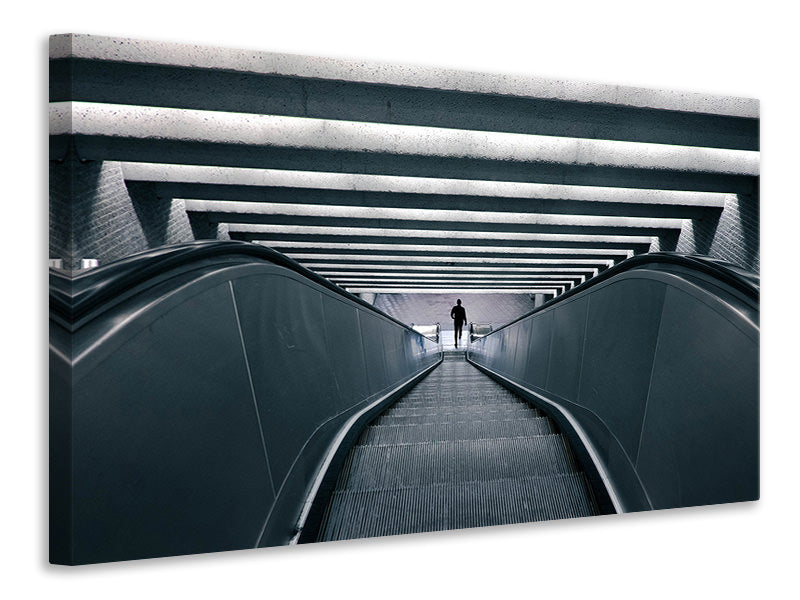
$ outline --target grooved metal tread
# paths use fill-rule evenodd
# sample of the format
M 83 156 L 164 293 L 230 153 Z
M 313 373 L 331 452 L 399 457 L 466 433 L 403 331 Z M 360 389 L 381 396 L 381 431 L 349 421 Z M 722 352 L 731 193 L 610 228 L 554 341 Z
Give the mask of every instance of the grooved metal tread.
M 524 476 L 540 476 L 566 473 L 575 471 L 562 437 L 557 435 L 467 440 L 452 440 L 406 444 L 382 445 L 359 445 L 354 448 L 346 484 L 347 489 L 418 485 L 456 481 L 471 481 Z M 536 453 L 538 459 L 533 461 L 528 458 L 531 453 Z
M 596 508 L 587 492 L 587 483 L 582 472 L 545 478 L 535 477 L 448 483 L 402 488 L 340 490 L 334 492 L 320 541 L 327 541 L 508 524 L 595 515 Z
M 576 465 L 569 445 L 549 418 L 466 362 L 461 354 L 451 357 L 366 428 L 346 459 L 324 515 L 317 539 L 324 541 L 525 522 L 593 515 L 599 512 L 585 477 Z
M 512 437 L 527 435 L 540 435 L 554 433 L 550 420 L 544 416 L 530 419 L 520 420 L 509 419 L 505 420 L 467 421 L 409 424 L 388 424 L 374 425 L 368 428 L 363 439 L 363 444 L 397 444 L 430 441 L 440 441 L 458 439 L 487 439 L 505 436 Z

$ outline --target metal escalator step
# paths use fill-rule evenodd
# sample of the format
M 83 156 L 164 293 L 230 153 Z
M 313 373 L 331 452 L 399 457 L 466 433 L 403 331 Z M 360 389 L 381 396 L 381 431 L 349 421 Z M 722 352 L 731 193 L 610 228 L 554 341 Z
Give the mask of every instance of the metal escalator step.
M 522 401 L 513 401 L 507 400 L 503 402 L 498 402 L 491 399 L 485 400 L 474 399 L 469 401 L 459 402 L 452 402 L 430 403 L 426 402 L 410 403 L 399 403 L 389 409 L 393 414 L 405 412 L 418 411 L 429 411 L 434 412 L 441 411 L 477 409 L 492 410 L 496 410 L 506 408 L 524 408 L 528 409 L 530 405 Z
M 514 405 L 510 406 L 483 406 L 443 407 L 437 410 L 399 407 L 391 409 L 379 417 L 375 424 L 385 425 L 392 423 L 398 424 L 402 422 L 409 423 L 441 423 L 457 421 L 492 421 L 535 417 L 542 416 L 539 412 L 525 405 Z
M 404 424 L 398 425 L 374 425 L 368 428 L 359 442 L 360 445 L 401 444 L 429 441 L 462 440 L 543 435 L 556 433 L 549 418 L 542 417 L 528 419 L 481 421 L 461 421 L 453 423 L 425 423 L 413 425 Z
M 340 485 L 349 489 L 365 489 L 414 486 L 437 483 L 551 475 L 576 471 L 573 458 L 560 434 L 492 439 L 454 440 L 409 444 L 354 446 L 348 472 L 340 480 Z
M 491 405 L 499 407 L 505 406 L 512 407 L 526 407 L 530 405 L 518 397 L 508 398 L 499 398 L 490 394 L 483 396 L 475 396 L 467 398 L 452 398 L 444 397 L 439 399 L 425 398 L 407 401 L 401 400 L 389 408 L 387 412 L 402 409 L 415 410 L 440 409 L 444 408 L 453 409 L 457 409 L 472 406 L 484 406 Z
M 515 404 L 526 406 L 525 401 L 498 400 L 491 398 L 482 399 L 481 397 L 467 400 L 434 402 L 430 401 L 408 402 L 404 402 L 395 406 L 395 409 L 399 408 L 411 410 L 428 409 L 455 408 L 480 407 L 505 406 Z
M 583 473 L 578 468 L 568 444 L 550 419 L 541 412 L 464 361 L 463 355 L 445 361 L 368 427 L 346 457 L 317 536 L 321 541 L 535 521 L 593 515 L 599 512 Z
M 429 395 L 412 397 L 410 396 L 402 400 L 402 405 L 407 406 L 425 406 L 460 405 L 473 403 L 486 404 L 490 403 L 497 404 L 524 402 L 516 396 L 504 395 L 493 392 L 478 392 L 469 394 L 448 394 L 442 393 L 435 395 Z
M 462 353 L 461 355 L 455 353 L 449 354 L 445 353 L 443 357 L 443 362 L 465 362 L 465 359 Z
M 438 423 L 477 422 L 489 420 L 509 420 L 541 417 L 542 413 L 534 412 L 526 412 L 514 410 L 489 410 L 485 408 L 481 410 L 448 411 L 442 413 L 420 412 L 408 414 L 398 413 L 381 415 L 373 425 L 388 425 Z
M 493 391 L 505 397 L 514 397 L 513 393 L 500 387 L 496 384 L 488 385 L 464 381 L 462 377 L 462 380 L 454 381 L 450 379 L 439 381 L 422 382 L 409 393 L 407 397 L 412 399 L 419 395 L 437 395 L 444 394 L 467 395 L 476 392 L 480 392 L 485 393 Z
M 442 409 L 455 409 L 471 407 L 477 407 L 524 406 L 530 406 L 525 402 L 518 399 L 506 399 L 500 400 L 490 397 L 485 398 L 474 398 L 463 400 L 444 400 L 440 402 L 430 401 L 404 402 L 398 403 L 388 410 L 398 410 L 396 409 L 410 410 L 431 409 L 429 410 Z
M 494 393 L 501 397 L 516 397 L 513 393 L 508 390 L 503 389 L 495 385 L 480 385 L 462 381 L 455 382 L 449 381 L 443 381 L 434 385 L 434 381 L 420 384 L 409 393 L 406 398 L 411 399 L 415 399 L 419 396 L 424 396 L 430 398 L 451 395 L 457 397 L 467 397 L 479 393 Z
M 582 473 L 544 477 L 522 477 L 507 479 L 425 485 L 413 487 L 336 491 L 329 506 L 319 538 L 324 541 L 392 535 L 588 516 L 599 514 Z

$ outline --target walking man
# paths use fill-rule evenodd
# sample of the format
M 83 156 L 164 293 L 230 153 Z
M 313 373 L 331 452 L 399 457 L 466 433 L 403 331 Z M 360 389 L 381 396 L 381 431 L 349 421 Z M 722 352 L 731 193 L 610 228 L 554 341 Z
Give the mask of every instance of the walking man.
M 457 304 L 451 310 L 450 316 L 454 321 L 454 331 L 455 347 L 458 348 L 458 343 L 462 336 L 462 326 L 467 322 L 466 312 L 463 306 L 461 306 L 461 299 L 457 299 Z

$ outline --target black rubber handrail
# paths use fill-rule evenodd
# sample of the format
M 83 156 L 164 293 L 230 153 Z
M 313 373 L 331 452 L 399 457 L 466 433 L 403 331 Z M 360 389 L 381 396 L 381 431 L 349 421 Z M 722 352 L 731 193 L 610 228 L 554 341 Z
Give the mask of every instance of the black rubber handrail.
M 758 303 L 760 295 L 760 277 L 733 264 L 706 256 L 673 252 L 655 252 L 636 255 L 623 261 L 591 278 L 579 285 L 559 295 L 542 305 L 501 326 L 489 333 L 487 337 L 536 313 L 554 305 L 605 281 L 623 272 L 658 264 L 676 265 L 688 268 L 711 276 L 742 293 L 749 299 Z
M 316 283 L 373 311 L 416 334 L 421 335 L 407 325 L 303 266 L 292 259 L 268 247 L 243 241 L 200 240 L 192 242 L 169 245 L 131 255 L 74 277 L 70 277 L 55 270 L 50 269 L 50 311 L 73 324 L 95 311 L 99 313 L 103 311 L 103 305 L 113 301 L 125 292 L 145 283 L 168 271 L 207 259 L 246 257 L 266 261 L 289 269 Z

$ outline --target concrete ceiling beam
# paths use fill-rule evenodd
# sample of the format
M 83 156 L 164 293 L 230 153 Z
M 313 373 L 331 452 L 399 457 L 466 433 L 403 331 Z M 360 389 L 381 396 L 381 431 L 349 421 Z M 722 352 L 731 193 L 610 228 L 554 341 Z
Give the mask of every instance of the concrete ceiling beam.
M 544 272 L 550 270 L 559 270 L 580 272 L 613 265 L 614 261 L 593 261 L 565 259 L 554 261 L 544 261 L 536 260 L 529 262 L 505 259 L 481 260 L 469 259 L 459 261 L 451 260 L 404 261 L 400 260 L 379 260 L 386 257 L 372 257 L 378 260 L 371 260 L 367 257 L 360 257 L 364 260 L 351 260 L 346 257 L 338 259 L 322 260 L 313 256 L 309 257 L 288 253 L 286 255 L 302 264 L 312 265 L 316 268 L 335 268 L 340 266 L 355 269 L 374 268 L 385 269 L 400 268 L 404 270 L 478 270 L 519 269 Z
M 339 286 L 354 294 L 365 293 L 426 294 L 442 293 L 453 294 L 541 294 L 558 295 L 564 292 L 564 288 L 527 286 L 515 287 L 501 287 L 497 288 L 487 287 L 442 286 L 438 284 L 430 287 L 420 286 L 375 286 L 369 285 Z
M 50 37 L 49 59 L 58 59 L 68 57 L 159 66 L 180 66 L 247 73 L 270 74 L 395 85 L 478 93 L 483 93 L 643 107 L 674 111 L 682 111 L 758 118 L 758 100 L 720 96 L 675 90 L 662 90 L 502 74 L 491 74 L 418 66 L 412 68 L 372 61 L 325 58 L 198 45 L 79 34 L 61 34 Z
M 434 271 L 430 272 L 422 271 L 405 272 L 401 271 L 357 271 L 308 268 L 329 279 L 368 279 L 385 281 L 389 279 L 409 279 L 433 281 L 446 280 L 457 281 L 482 281 L 489 282 L 500 280 L 551 281 L 566 281 L 580 283 L 595 275 L 596 271 L 592 270 L 581 272 L 564 272 L 555 270 L 547 273 L 538 272 L 512 271 L 477 272 L 465 271 Z
M 51 101 L 88 100 L 270 114 L 529 133 L 752 149 L 757 140 L 759 105 L 755 99 L 725 97 L 687 92 L 597 84 L 506 74 L 487 74 L 419 66 L 411 67 L 360 60 L 356 61 L 70 34 L 51 38 Z
M 521 284 L 540 285 L 555 285 L 572 286 L 583 281 L 582 277 L 568 278 L 555 278 L 551 279 L 538 277 L 518 277 L 508 276 L 489 278 L 491 277 L 444 277 L 440 275 L 436 278 L 427 278 L 421 275 L 404 277 L 398 276 L 336 276 L 322 275 L 334 282 L 358 283 L 369 282 L 376 284 L 383 283 L 414 283 L 433 284 L 437 283 L 460 284 L 472 284 L 495 285 L 510 284 L 517 285 Z
M 465 273 L 461 272 L 441 273 L 435 273 L 415 272 L 411 273 L 395 272 L 366 272 L 330 271 L 324 270 L 320 271 L 314 270 L 329 279 L 344 279 L 367 278 L 379 280 L 398 279 L 414 279 L 425 280 L 438 279 L 479 281 L 485 279 L 485 281 L 511 279 L 533 281 L 582 281 L 586 279 L 586 274 L 556 272 L 550 273 Z
M 701 216 L 710 210 L 721 211 L 732 194 L 720 193 L 488 181 L 317 172 L 186 165 L 138 163 L 122 163 L 123 175 L 127 182 L 145 182 L 153 185 L 159 197 L 294 204 L 384 207 L 517 212 L 548 214 L 603 215 L 639 217 L 692 218 Z
M 501 245 L 512 249 L 523 248 L 586 249 L 594 251 L 598 249 L 645 252 L 650 248 L 653 236 L 629 236 L 545 234 L 498 234 L 491 236 L 484 233 L 468 233 L 438 232 L 434 230 L 393 230 L 354 228 L 333 229 L 321 227 L 243 224 L 230 224 L 228 228 L 231 238 L 252 241 L 267 239 L 278 241 L 326 243 L 382 244 L 412 245 L 423 251 L 430 245 L 437 246 L 444 242 L 448 243 L 459 242 L 471 248 L 478 246 L 495 248 Z
M 753 190 L 759 170 L 759 153 L 754 151 L 492 132 L 347 121 L 84 102 L 54 102 L 50 106 L 51 158 L 58 160 L 65 155 L 67 146 L 72 143 L 81 159 L 166 162 L 203 165 L 309 170 L 328 172 L 352 171 L 375 174 L 516 181 L 586 185 L 729 192 L 731 188 Z
M 501 258 L 515 258 L 538 260 L 573 259 L 578 260 L 602 260 L 615 261 L 631 257 L 634 253 L 630 250 L 593 248 L 522 247 L 428 244 L 421 248 L 417 245 L 397 243 L 374 244 L 342 242 L 286 241 L 274 239 L 259 239 L 257 243 L 274 248 L 286 254 L 295 253 L 324 256 L 330 254 L 339 254 L 351 260 L 367 260 L 371 257 L 384 255 L 393 258 L 413 260 L 441 260 L 467 258 L 490 259 L 494 257 Z
M 630 236 L 650 237 L 678 235 L 681 226 L 652 227 L 623 224 L 614 225 L 586 224 L 558 224 L 514 222 L 510 223 L 489 223 L 454 221 L 426 221 L 410 220 L 329 218 L 316 216 L 298 217 L 287 215 L 264 215 L 197 211 L 190 209 L 189 214 L 202 214 L 212 223 L 222 223 L 230 227 L 237 227 L 242 225 L 302 227 L 315 227 L 328 230 L 363 230 L 364 235 L 377 229 L 385 231 L 387 236 L 396 231 L 419 231 L 430 232 L 433 237 L 445 237 L 454 238 L 482 236 L 489 238 L 508 235 L 513 239 L 516 235 L 541 235 L 612 236 Z
M 542 215 L 534 213 L 507 213 L 503 212 L 381 208 L 350 206 L 325 206 L 282 204 L 269 204 L 183 199 L 187 212 L 202 213 L 212 222 L 322 226 L 327 227 L 354 227 L 403 229 L 408 228 L 439 229 L 447 231 L 467 231 L 589 234 L 593 233 L 665 235 L 681 229 L 684 220 L 646 218 L 573 215 Z
M 381 277 L 404 276 L 412 277 L 417 276 L 427 278 L 456 277 L 481 278 L 501 278 L 505 276 L 521 278 L 528 277 L 534 277 L 548 279 L 558 278 L 563 279 L 585 279 L 590 278 L 597 274 L 601 269 L 586 269 L 579 271 L 574 271 L 555 269 L 548 271 L 533 271 L 522 268 L 488 268 L 484 270 L 470 269 L 461 270 L 453 269 L 429 270 L 377 269 L 367 270 L 340 268 L 331 269 L 311 266 L 303 264 L 308 268 L 326 277 L 367 276 Z

